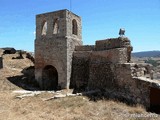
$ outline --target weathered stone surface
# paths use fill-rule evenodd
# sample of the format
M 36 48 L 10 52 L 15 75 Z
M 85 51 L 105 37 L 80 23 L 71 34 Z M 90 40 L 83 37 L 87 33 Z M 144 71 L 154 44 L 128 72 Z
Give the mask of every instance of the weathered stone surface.
M 154 77 L 152 75 L 152 66 L 148 64 L 144 63 L 140 63 L 138 64 L 132 63 L 131 66 L 131 73 L 132 77 L 144 77 L 152 79 L 150 78 Z
M 104 61 L 110 63 L 127 63 L 128 58 L 127 53 L 127 48 L 117 48 L 115 49 L 108 50 L 98 51 L 93 51 L 92 53 L 91 60 L 96 62 L 100 61 L 98 62 Z
M 94 51 L 95 50 L 95 46 L 93 45 L 85 45 L 81 46 L 77 46 L 75 47 L 75 51 Z
M 107 50 L 117 48 L 128 47 L 132 47 L 130 44 L 130 40 L 126 37 L 120 37 L 118 38 L 112 38 L 104 40 L 100 40 L 96 41 L 95 49 L 98 51 L 105 50 Z
M 99 89 L 105 91 L 105 95 L 110 97 L 110 98 L 122 100 L 129 103 L 130 104 L 136 104 L 138 103 L 143 105 L 148 108 L 150 107 L 150 87 L 159 88 L 160 84 L 159 82 L 155 83 L 155 81 L 145 77 L 145 74 L 141 74 L 141 76 L 137 76 L 137 72 L 140 72 L 138 71 L 132 71 L 133 69 L 137 69 L 137 65 L 140 68 L 140 66 L 142 67 L 141 69 L 144 70 L 143 67 L 147 67 L 149 67 L 144 64 L 144 65 L 138 65 L 133 63 L 115 63 L 113 64 L 108 62 L 107 59 L 102 61 L 98 61 L 98 63 L 95 58 L 94 61 L 90 60 L 89 65 L 90 66 L 87 66 L 88 71 L 83 71 L 86 70 L 86 67 L 85 68 L 81 67 L 79 64 L 80 72 L 77 66 L 73 66 L 77 68 L 73 68 L 76 72 L 75 77 L 79 73 L 81 74 L 77 77 L 79 78 L 74 77 L 75 82 L 75 86 L 78 87 L 83 86 L 83 89 L 92 90 Z M 86 73 L 87 79 L 83 80 L 86 77 L 82 76 Z M 146 71 L 146 72 L 149 77 L 149 71 Z M 82 75 L 82 70 L 84 73 Z M 135 75 L 132 74 L 134 73 Z
M 81 51 L 79 52 L 74 52 L 74 54 L 72 64 L 72 74 L 70 86 L 72 88 L 74 88 L 78 90 L 82 90 L 86 89 L 87 84 L 88 86 L 89 72 L 89 68 L 91 52 L 85 52 Z
M 130 41 L 127 37 L 122 37 L 96 41 L 96 45 L 87 45 L 83 46 L 81 38 L 81 18 L 67 10 L 63 10 L 39 15 L 37 15 L 36 20 L 36 29 L 35 52 L 35 76 L 41 87 L 55 82 L 49 81 L 43 77 L 44 73 L 44 69 L 47 66 L 53 66 L 54 70 L 46 70 L 49 75 L 48 78 L 54 80 L 53 78 L 55 73 L 50 72 L 53 71 L 57 71 L 58 75 L 58 87 L 62 88 L 66 88 L 71 87 L 78 91 L 99 90 L 105 92 L 105 95 L 111 98 L 116 99 L 122 100 L 128 103 L 141 104 L 148 108 L 150 107 L 151 87 L 160 90 L 160 81 L 151 80 L 153 77 L 152 70 L 152 66 L 145 64 L 140 64 L 130 63 L 131 54 L 132 48 Z M 47 23 L 47 30 L 41 31 L 45 28 Z M 55 24 L 54 20 L 59 21 L 59 22 Z M 76 26 L 75 20 L 78 24 Z M 160 105 L 160 101 L 158 104 Z
M 75 46 L 78 46 L 82 44 L 81 37 L 81 18 L 78 16 L 72 13 L 67 10 L 60 10 L 62 11 L 58 11 L 49 13 L 41 14 L 36 16 L 36 30 L 35 51 L 35 76 L 41 87 L 45 86 L 45 80 L 43 80 L 43 69 L 47 66 L 49 65 L 54 67 L 57 71 L 58 75 L 58 86 L 61 88 L 68 88 L 70 83 L 71 72 L 72 54 L 74 50 Z M 73 20 L 77 21 L 76 27 L 77 27 L 76 31 L 77 35 L 73 34 Z M 47 22 L 47 30 L 43 31 L 43 32 L 47 32 L 42 34 L 42 32 L 44 22 Z M 57 22 L 57 33 L 52 32 L 54 31 L 55 19 Z M 47 76 L 50 77 L 51 74 Z
M 127 62 L 130 62 L 131 56 L 131 52 L 133 48 L 132 47 L 130 43 L 130 40 L 126 37 L 122 37 L 124 36 L 117 38 L 112 38 L 104 40 L 100 40 L 96 41 L 95 50 L 99 51 L 112 49 L 119 48 L 127 48 L 127 59 L 128 57 Z

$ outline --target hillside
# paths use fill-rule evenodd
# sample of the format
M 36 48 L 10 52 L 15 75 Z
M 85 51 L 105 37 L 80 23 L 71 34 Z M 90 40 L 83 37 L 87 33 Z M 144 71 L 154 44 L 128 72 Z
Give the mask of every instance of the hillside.
M 132 56 L 135 57 L 160 57 L 160 51 L 145 51 L 143 52 L 138 52 L 132 53 Z
M 24 53 L 24 59 L 11 59 L 14 57 L 18 57 L 17 53 L 12 55 L 3 55 L 4 64 L 4 68 L 0 70 L 0 120 L 89 120 L 87 119 L 94 120 L 131 120 L 136 119 L 140 117 L 141 120 L 160 120 L 160 116 L 156 114 L 147 112 L 144 108 L 139 105 L 129 106 L 126 104 L 121 102 L 115 101 L 108 99 L 101 99 L 94 101 L 88 96 L 78 96 L 61 98 L 57 99 L 44 100 L 51 97 L 56 93 L 52 92 L 37 91 L 39 93 L 32 96 L 28 96 L 21 98 L 16 96 L 21 95 L 12 91 L 19 90 L 27 90 L 35 87 L 33 84 L 34 79 L 30 76 L 26 76 L 22 73 L 26 68 L 30 68 L 30 66 L 33 66 L 33 63 L 25 57 Z M 63 90 L 64 94 L 69 92 L 67 90 Z M 32 74 L 35 72 L 31 71 L 29 72 Z

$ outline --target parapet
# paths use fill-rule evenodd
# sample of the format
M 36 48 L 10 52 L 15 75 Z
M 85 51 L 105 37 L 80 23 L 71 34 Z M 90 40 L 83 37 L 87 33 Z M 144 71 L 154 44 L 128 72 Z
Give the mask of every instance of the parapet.
M 81 46 L 77 46 L 75 47 L 75 51 L 94 51 L 95 50 L 95 46 L 93 45 L 85 45 Z
M 126 37 L 119 37 L 117 38 L 113 38 L 102 40 L 100 40 L 96 41 L 95 50 L 98 51 L 107 50 L 117 48 L 119 48 L 128 47 L 126 48 L 131 47 L 132 49 L 130 42 L 130 40 Z
M 81 54 L 88 51 L 88 52 L 92 52 L 92 55 L 96 55 L 97 56 L 97 60 L 102 57 L 108 60 L 108 62 L 117 63 L 125 63 L 130 62 L 131 56 L 132 47 L 130 43 L 130 40 L 126 37 L 121 36 L 123 37 L 113 38 L 106 39 L 104 40 L 100 40 L 96 41 L 95 45 L 76 46 L 75 49 L 75 53 L 80 52 Z

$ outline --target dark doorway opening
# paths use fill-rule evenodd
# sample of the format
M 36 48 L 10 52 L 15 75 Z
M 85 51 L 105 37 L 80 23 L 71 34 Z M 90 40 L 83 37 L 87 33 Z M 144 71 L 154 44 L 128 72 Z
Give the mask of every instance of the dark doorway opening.
M 155 88 L 151 87 L 150 90 L 150 111 L 153 112 L 160 114 L 160 89 Z
M 47 90 L 57 90 L 58 84 L 58 73 L 55 67 L 51 66 L 52 65 L 48 65 L 43 69 L 42 74 L 42 89 Z

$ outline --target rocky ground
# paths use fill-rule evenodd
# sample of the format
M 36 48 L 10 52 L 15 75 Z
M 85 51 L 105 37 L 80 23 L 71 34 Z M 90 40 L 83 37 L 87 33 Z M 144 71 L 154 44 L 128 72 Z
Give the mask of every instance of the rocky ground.
M 43 91 L 39 91 L 32 95 L 25 94 L 25 97 L 21 97 L 25 90 L 31 90 L 35 89 L 38 90 L 38 86 L 32 81 L 32 76 L 30 77 L 26 76 L 23 74 L 26 68 L 33 66 L 33 63 L 24 56 L 24 59 L 12 59 L 12 57 L 16 57 L 17 54 L 12 55 L 3 55 L 4 61 L 4 68 L 0 70 L 0 120 L 134 120 L 138 119 L 147 120 L 160 120 L 160 116 L 154 113 L 147 112 L 144 108 L 139 105 L 129 106 L 124 103 L 116 101 L 103 99 L 95 101 L 91 100 L 88 96 L 71 96 L 59 98 L 53 98 L 54 95 L 59 93 Z M 64 90 L 59 92 L 63 93 L 61 94 L 66 94 L 71 91 Z M 20 93 L 14 92 L 18 90 L 23 91 L 23 93 L 18 92 Z

